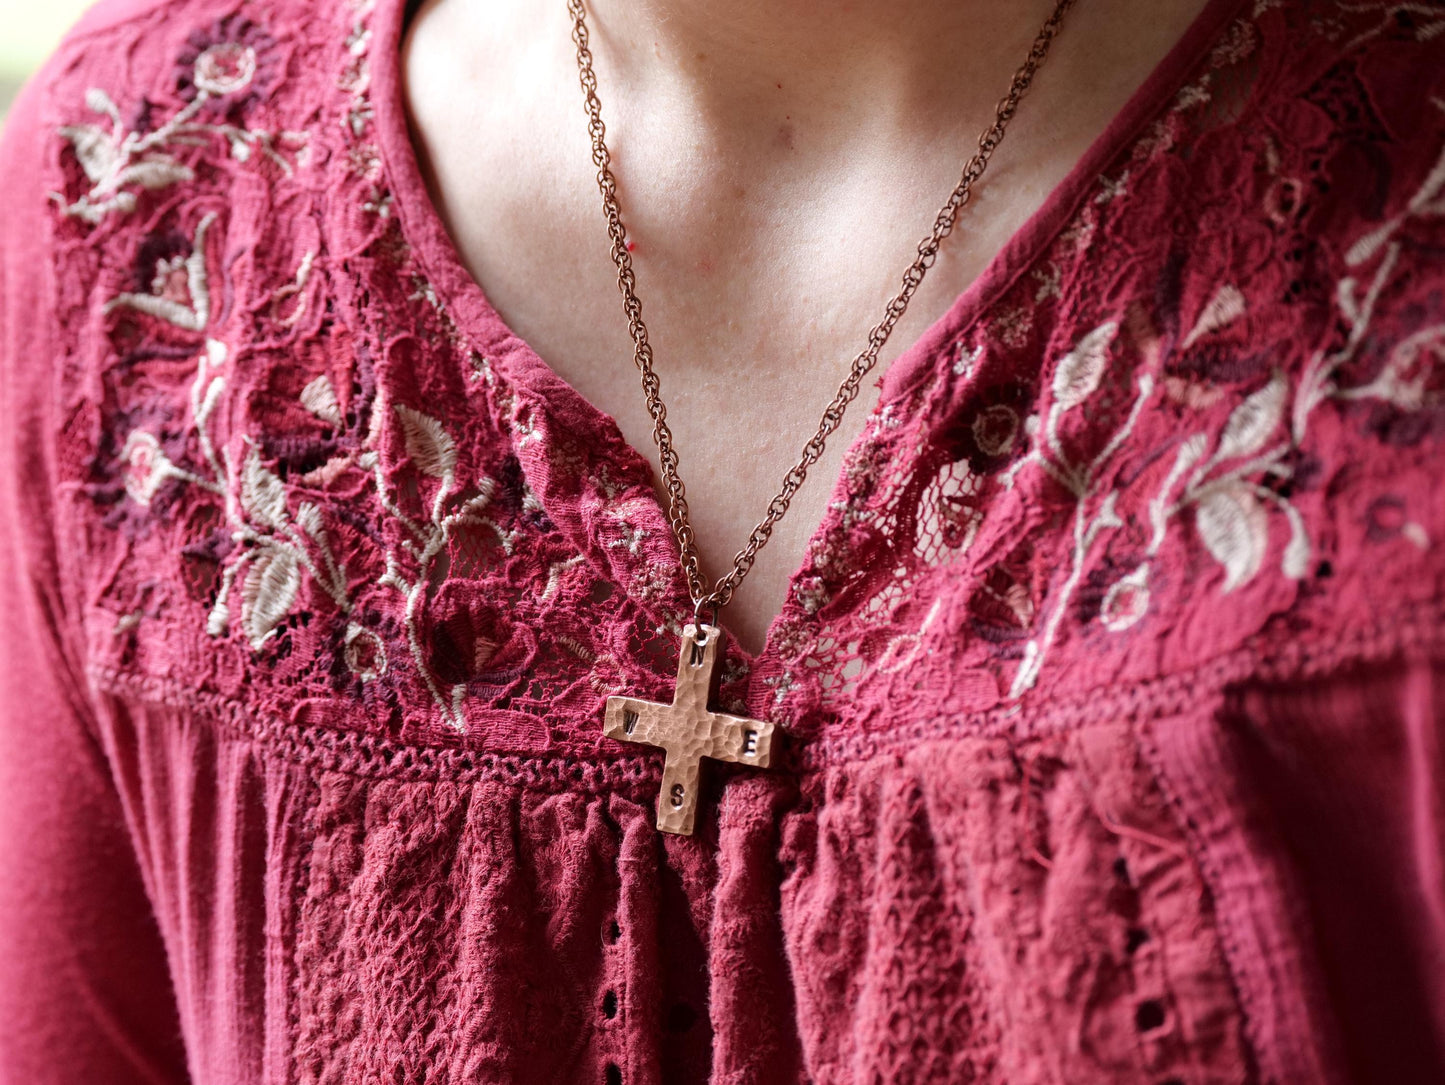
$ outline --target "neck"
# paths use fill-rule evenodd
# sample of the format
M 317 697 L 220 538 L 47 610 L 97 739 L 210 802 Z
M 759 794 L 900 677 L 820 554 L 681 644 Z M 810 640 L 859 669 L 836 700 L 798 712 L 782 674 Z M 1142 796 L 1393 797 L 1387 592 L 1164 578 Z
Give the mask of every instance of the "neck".
M 867 0 L 834 4 L 811 0 L 591 0 L 587 12 L 599 63 L 611 66 L 610 78 L 656 102 L 658 94 L 691 112 L 696 123 L 716 131 L 740 131 L 756 125 L 774 131 L 782 117 L 802 125 L 845 118 L 852 124 L 898 131 L 900 124 L 937 131 L 938 118 L 983 117 L 1000 95 L 1057 0 Z

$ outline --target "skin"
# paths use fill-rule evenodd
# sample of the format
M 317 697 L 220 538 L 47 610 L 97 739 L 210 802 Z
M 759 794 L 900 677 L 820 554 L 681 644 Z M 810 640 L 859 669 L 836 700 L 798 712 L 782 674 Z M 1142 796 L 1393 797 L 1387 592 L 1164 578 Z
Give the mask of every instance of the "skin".
M 588 12 L 599 91 L 643 303 L 705 571 L 718 576 L 755 525 L 894 290 L 1054 0 L 850 0 L 593 0 Z M 581 394 L 615 419 L 631 444 L 657 463 L 597 194 L 566 7 L 562 0 L 426 0 L 404 43 L 405 86 L 415 141 L 434 200 L 466 264 L 506 322 Z M 956 230 L 882 353 L 876 375 L 943 314 L 1062 179 L 1188 27 L 1205 0 L 1079 0 Z M 758 651 L 823 514 L 844 455 L 878 397 L 870 379 L 722 619 L 747 650 Z

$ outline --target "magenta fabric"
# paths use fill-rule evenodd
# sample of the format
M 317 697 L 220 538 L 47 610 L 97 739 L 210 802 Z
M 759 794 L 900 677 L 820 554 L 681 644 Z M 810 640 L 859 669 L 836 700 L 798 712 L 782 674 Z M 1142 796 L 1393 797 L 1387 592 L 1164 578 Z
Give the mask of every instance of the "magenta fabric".
M 1442 846 L 1445 356 L 1445 9 L 1429 4 L 1215 0 L 1058 190 L 964 295 L 893 366 L 760 655 L 727 646 L 720 704 L 778 721 L 787 736 L 781 767 L 763 774 L 710 765 L 694 838 L 659 835 L 652 823 L 661 756 L 601 736 L 602 701 L 615 690 L 669 698 L 679 627 L 691 610 L 647 461 L 505 326 L 463 268 L 422 185 L 399 93 L 402 0 L 109 0 L 91 13 L 15 107 L 0 147 L 0 820 L 0 1080 L 32 1082 L 1007 1083 L 1408 1083 L 1445 1081 L 1445 850 Z

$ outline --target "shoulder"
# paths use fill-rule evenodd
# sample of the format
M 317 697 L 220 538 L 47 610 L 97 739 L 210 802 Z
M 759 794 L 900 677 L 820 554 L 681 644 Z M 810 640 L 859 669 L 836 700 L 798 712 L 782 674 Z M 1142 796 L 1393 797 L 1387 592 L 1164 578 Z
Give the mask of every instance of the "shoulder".
M 415 726 L 455 741 L 460 693 L 438 676 L 458 673 L 448 621 L 470 646 L 479 611 L 462 592 L 429 588 L 458 539 L 511 559 L 516 526 L 540 531 L 507 434 L 511 407 L 483 358 L 464 343 L 402 230 L 380 148 L 404 126 L 379 53 L 394 46 L 402 0 L 292 0 L 239 5 L 190 1 L 134 7 L 126 16 L 94 23 L 65 45 L 45 78 L 47 268 L 53 273 L 56 386 L 56 536 L 69 539 L 85 640 L 83 664 L 98 688 L 121 697 L 168 700 L 230 722 L 294 718 L 358 728 Z M 531 597 L 532 587 L 486 565 L 486 582 L 509 597 Z M 523 715 L 516 742 L 544 743 L 550 733 Z
M 208 49 L 253 53 L 258 68 L 251 75 L 281 75 L 304 84 L 318 74 L 301 71 L 293 66 L 296 54 L 325 43 L 337 27 L 352 25 L 359 16 L 359 7 L 342 0 L 225 3 L 214 0 L 102 0 L 87 11 L 61 43 L 42 77 L 46 94 L 59 108 L 81 88 L 76 103 L 82 105 L 89 86 L 101 86 L 116 98 L 144 97 L 161 101 L 176 93 L 190 101 L 199 88 L 194 84 L 195 62 Z M 274 78 L 247 82 L 245 87 L 210 85 L 214 99 L 244 88 L 248 93 L 244 102 L 284 101 Z M 207 62 L 222 59 L 213 51 Z
M 348 111 L 364 110 L 367 60 L 361 9 L 345 1 L 222 4 L 211 0 L 104 0 L 72 31 L 28 92 L 27 143 L 44 191 L 29 193 L 22 214 L 44 218 L 56 280 L 58 323 L 76 343 L 71 354 L 85 355 L 87 341 L 112 360 L 126 358 L 136 348 L 136 316 L 152 322 L 144 331 L 193 336 L 210 325 L 214 268 L 208 266 L 207 247 L 251 254 L 240 266 L 228 256 L 228 293 L 242 279 L 260 284 L 281 273 L 268 265 L 268 253 L 283 252 L 287 280 L 296 273 L 291 248 L 316 249 L 316 237 L 297 239 L 320 219 L 328 196 L 354 195 L 337 175 L 339 165 L 352 182 L 368 180 L 346 163 L 366 158 L 354 150 L 357 132 L 347 131 Z
M 65 39 L 40 80 L 41 118 L 68 147 L 70 164 L 79 168 L 91 185 L 68 209 L 70 214 L 97 224 L 112 210 L 133 211 L 139 190 L 155 191 L 188 178 L 210 159 L 248 161 L 252 152 L 264 153 L 266 136 L 302 127 L 307 104 L 340 74 L 308 61 L 318 52 L 347 53 L 346 36 L 355 14 L 339 0 L 319 3 L 223 4 L 208 0 L 107 0 L 91 10 Z
M 349 110 L 365 109 L 366 59 L 359 9 L 345 0 L 219 3 L 214 0 L 106 0 L 84 17 L 27 91 L 23 169 L 34 175 L 17 210 L 45 239 L 42 257 L 53 282 L 52 317 L 55 344 L 68 363 L 64 389 L 78 402 L 92 403 L 109 376 L 131 372 L 142 359 L 195 353 L 208 340 L 255 335 L 254 295 L 281 292 L 296 306 L 298 268 L 315 261 L 328 220 L 344 202 L 361 203 L 369 177 L 349 164 L 359 158 L 357 133 L 346 125 Z
M 26 195 L 28 219 L 47 235 L 32 255 L 53 285 L 44 318 L 51 344 L 43 361 L 5 360 L 28 366 L 37 388 L 47 365 L 56 463 L 55 533 L 79 541 L 70 556 L 84 601 L 88 667 L 167 676 L 189 663 L 188 684 L 204 685 L 196 670 L 242 675 L 256 645 L 278 653 L 283 621 L 302 610 L 313 586 L 334 606 L 346 569 L 330 557 L 367 526 L 321 525 L 318 509 L 346 500 L 330 495 L 370 470 L 363 443 L 371 432 L 380 331 L 368 322 L 380 295 L 409 310 L 390 327 L 423 326 L 417 336 L 432 342 L 436 315 L 415 294 L 385 192 L 370 95 L 371 4 L 349 0 L 279 0 L 263 3 L 127 0 L 101 4 L 69 37 L 27 95 L 28 160 L 41 159 Z

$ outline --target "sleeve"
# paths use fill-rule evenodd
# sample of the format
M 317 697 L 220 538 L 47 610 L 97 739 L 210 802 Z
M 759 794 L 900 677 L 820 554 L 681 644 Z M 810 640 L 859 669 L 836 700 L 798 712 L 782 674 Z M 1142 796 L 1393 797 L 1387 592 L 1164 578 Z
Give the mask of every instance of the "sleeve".
M 46 164 L 54 146 L 41 117 L 44 77 L 34 80 L 11 111 L 0 144 L 0 496 L 0 747 L 0 1082 L 153 1084 L 186 1080 L 184 1047 L 165 952 L 90 708 L 78 611 L 65 584 L 55 510 L 60 501 L 58 449 L 65 426 L 58 389 L 65 355 L 54 302 Z

